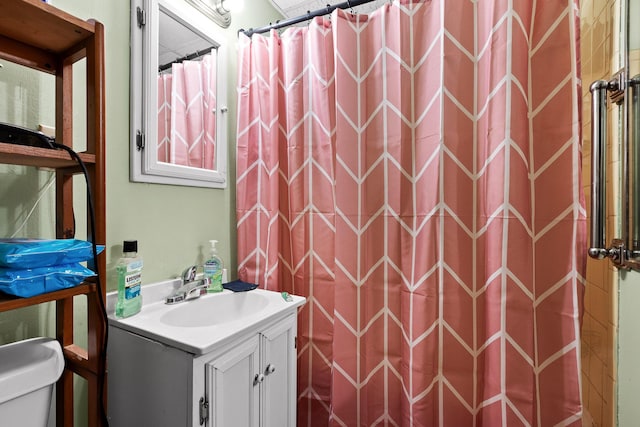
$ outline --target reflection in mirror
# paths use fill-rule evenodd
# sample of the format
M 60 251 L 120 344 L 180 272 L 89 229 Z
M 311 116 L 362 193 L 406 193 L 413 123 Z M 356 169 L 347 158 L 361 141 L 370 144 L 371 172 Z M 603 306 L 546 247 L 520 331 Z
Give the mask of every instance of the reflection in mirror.
M 192 167 L 215 170 L 216 92 L 216 73 L 217 47 L 182 24 L 160 9 L 159 55 L 158 96 L 158 124 L 157 141 L 158 161 Z
M 132 0 L 132 9 L 135 13 L 132 19 L 132 79 L 131 83 L 132 111 L 131 181 L 222 188 L 226 187 L 226 92 L 224 84 L 225 50 L 220 42 L 222 38 L 211 21 L 183 0 Z

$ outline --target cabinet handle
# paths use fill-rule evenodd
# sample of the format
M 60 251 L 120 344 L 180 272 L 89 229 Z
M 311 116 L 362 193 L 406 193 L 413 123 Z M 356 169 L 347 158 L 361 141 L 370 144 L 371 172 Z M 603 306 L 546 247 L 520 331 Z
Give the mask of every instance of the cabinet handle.
M 254 380 L 253 385 L 255 386 L 263 382 L 265 378 L 266 377 L 262 374 L 256 374 L 254 378 Z
M 271 374 L 275 372 L 276 368 L 273 364 L 269 364 L 266 368 L 265 371 L 265 375 L 267 375 Z

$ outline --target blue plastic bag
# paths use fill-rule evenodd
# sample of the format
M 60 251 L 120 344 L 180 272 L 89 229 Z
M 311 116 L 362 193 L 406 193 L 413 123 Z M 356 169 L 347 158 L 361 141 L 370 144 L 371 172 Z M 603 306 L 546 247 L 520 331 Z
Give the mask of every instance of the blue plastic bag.
M 63 265 L 25 269 L 0 268 L 0 291 L 9 294 L 21 297 L 29 297 L 62 289 L 74 287 L 81 283 L 87 278 L 96 275 L 96 273 L 80 264 L 69 264 Z
M 29 239 L 0 239 L 0 267 L 15 268 L 35 268 L 74 263 L 81 262 L 92 259 L 93 255 L 92 243 L 83 240 L 71 239 L 55 239 L 51 240 Z M 104 250 L 104 246 L 98 245 L 97 250 L 98 254 Z

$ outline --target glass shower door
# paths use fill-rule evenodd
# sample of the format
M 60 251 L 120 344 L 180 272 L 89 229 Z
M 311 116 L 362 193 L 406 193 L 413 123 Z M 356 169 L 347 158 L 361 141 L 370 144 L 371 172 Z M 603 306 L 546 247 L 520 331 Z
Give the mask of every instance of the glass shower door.
M 625 0 L 621 6 L 622 15 L 625 19 L 621 19 L 620 34 L 621 59 L 626 75 L 627 86 L 624 100 L 620 110 L 619 121 L 619 142 L 622 147 L 627 146 L 629 159 L 628 163 L 628 223 L 625 225 L 624 206 L 623 202 L 621 230 L 626 226 L 628 231 L 629 258 L 636 261 L 640 260 L 640 100 L 640 0 Z M 640 333 L 637 328 L 640 323 L 640 274 L 637 263 L 631 270 L 621 270 L 618 285 L 618 333 L 617 340 L 612 340 L 618 359 L 617 379 L 617 426 L 637 425 L 640 415 L 640 407 L 637 403 L 637 398 L 640 394 Z
M 628 232 L 627 246 L 630 251 L 629 257 L 634 263 L 630 266 L 637 269 L 640 265 L 640 131 L 639 109 L 640 89 L 640 30 L 637 26 L 640 22 L 640 0 L 629 0 L 622 6 L 622 14 L 627 18 L 622 20 L 620 39 L 621 64 L 624 81 L 624 97 L 621 103 L 619 126 L 621 130 L 620 135 L 620 144 L 628 153 L 628 187 L 627 191 L 628 197 L 628 221 L 626 225 Z

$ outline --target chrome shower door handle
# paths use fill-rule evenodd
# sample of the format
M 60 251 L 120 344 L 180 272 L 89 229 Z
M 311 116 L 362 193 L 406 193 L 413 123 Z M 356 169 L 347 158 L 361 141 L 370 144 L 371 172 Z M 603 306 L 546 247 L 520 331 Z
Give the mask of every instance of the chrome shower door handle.
M 640 73 L 629 80 L 629 102 L 627 103 L 628 113 L 628 142 L 630 153 L 630 171 L 629 175 L 630 183 L 629 206 L 630 211 L 629 230 L 630 236 L 629 241 L 631 252 L 631 257 L 637 260 L 640 259 L 640 193 L 640 161 Z
M 590 257 L 597 259 L 603 259 L 608 256 L 608 251 L 605 247 L 606 231 L 606 194 L 605 190 L 606 178 L 606 158 L 605 154 L 607 129 L 607 93 L 609 86 L 609 82 L 605 80 L 597 80 L 589 87 L 592 96 L 591 121 L 591 154 L 592 159 L 591 168 L 591 226 L 590 230 L 591 244 L 588 252 Z

